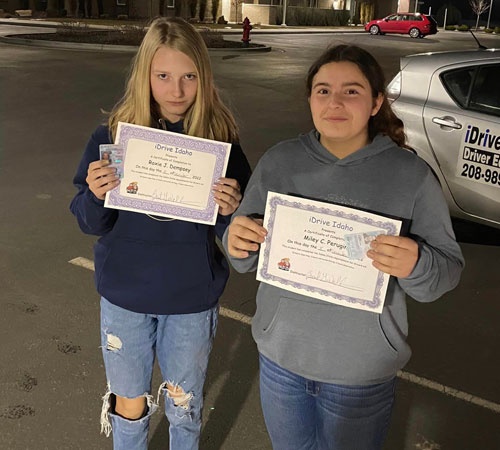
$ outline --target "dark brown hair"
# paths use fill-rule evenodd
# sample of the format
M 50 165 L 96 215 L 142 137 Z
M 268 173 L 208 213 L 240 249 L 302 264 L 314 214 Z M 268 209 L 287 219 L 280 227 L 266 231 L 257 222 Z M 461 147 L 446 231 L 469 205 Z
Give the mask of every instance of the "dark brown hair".
M 308 97 L 311 96 L 313 78 L 323 65 L 334 62 L 350 62 L 356 64 L 370 84 L 372 91 L 372 95 L 375 100 L 379 94 L 384 95 L 384 100 L 377 114 L 369 119 L 368 130 L 370 141 L 378 134 L 388 135 L 398 146 L 407 148 L 403 122 L 395 115 L 391 108 L 385 95 L 385 89 L 386 87 L 384 74 L 380 66 L 373 56 L 368 52 L 359 47 L 351 45 L 339 45 L 329 48 L 313 63 L 308 72 L 306 83 Z

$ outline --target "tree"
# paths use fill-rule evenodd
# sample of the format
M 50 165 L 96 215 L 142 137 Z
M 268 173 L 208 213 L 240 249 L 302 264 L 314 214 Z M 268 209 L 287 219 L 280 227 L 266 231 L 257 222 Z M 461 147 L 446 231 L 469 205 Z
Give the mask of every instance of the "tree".
M 191 18 L 195 18 L 196 14 L 198 0 L 188 0 L 190 16 Z
M 56 11 L 58 10 L 58 0 L 48 0 L 47 5 L 47 10 L 51 10 Z
M 212 4 L 211 11 L 214 24 L 217 20 L 217 16 L 220 0 L 212 0 Z
M 75 17 L 76 15 L 76 6 L 77 8 L 76 1 L 74 0 L 64 0 L 64 8 L 66 11 L 68 17 Z
M 473 11 L 477 16 L 476 26 L 476 30 L 478 29 L 479 19 L 481 14 L 485 12 L 489 9 L 489 5 L 486 0 L 469 0 L 469 3 Z
M 199 17 L 201 22 L 203 22 L 205 19 L 206 10 L 207 4 L 207 0 L 199 0 Z

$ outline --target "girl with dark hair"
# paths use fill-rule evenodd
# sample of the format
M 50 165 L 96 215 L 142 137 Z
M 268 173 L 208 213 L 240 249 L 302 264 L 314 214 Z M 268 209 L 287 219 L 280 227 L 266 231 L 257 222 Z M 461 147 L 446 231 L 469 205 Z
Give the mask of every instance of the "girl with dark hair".
M 412 152 L 405 150 L 404 125 L 393 113 L 386 99 L 384 78 L 381 68 L 371 55 L 358 47 L 342 45 L 327 50 L 310 68 L 307 79 L 308 98 L 315 129 L 307 134 L 278 144 L 263 156 L 250 179 L 244 198 L 224 236 L 224 244 L 233 265 L 240 272 L 256 270 L 259 244 L 264 242 L 267 231 L 255 217 L 264 213 L 268 191 L 319 199 L 401 218 L 409 224 L 406 236 L 377 235 L 367 254 L 376 269 L 391 275 L 382 313 L 354 309 L 305 296 L 262 283 L 257 295 L 257 311 L 252 323 L 252 332 L 260 353 L 260 392 L 265 421 L 275 450 L 321 449 L 350 450 L 380 449 L 386 433 L 393 404 L 396 372 L 406 364 L 411 352 L 406 340 L 408 332 L 405 293 L 421 302 L 432 302 L 457 285 L 464 262 L 454 236 L 448 211 L 440 186 L 428 166 Z

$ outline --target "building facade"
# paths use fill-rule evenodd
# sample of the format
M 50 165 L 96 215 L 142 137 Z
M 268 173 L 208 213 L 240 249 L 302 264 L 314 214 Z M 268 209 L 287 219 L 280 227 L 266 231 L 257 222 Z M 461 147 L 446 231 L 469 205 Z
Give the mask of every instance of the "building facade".
M 113 17 L 120 15 L 127 15 L 132 18 L 148 18 L 160 15 L 171 16 L 177 15 L 188 19 L 192 17 L 192 1 L 196 2 L 196 13 L 194 17 L 199 19 L 200 0 L 0 0 L 0 8 L 12 13 L 18 9 L 30 9 L 34 11 L 64 11 L 69 17 L 86 16 L 98 17 L 103 14 Z M 374 3 L 374 14 L 377 19 L 395 12 L 415 12 L 415 0 L 210 0 L 206 0 L 205 21 L 212 22 L 212 1 L 217 2 L 217 18 L 223 15 L 228 22 L 242 22 L 247 15 L 253 23 L 276 24 L 276 7 L 282 7 L 285 1 L 288 7 L 298 6 L 312 8 L 342 10 L 349 11 L 351 18 L 355 18 L 361 3 L 365 2 Z

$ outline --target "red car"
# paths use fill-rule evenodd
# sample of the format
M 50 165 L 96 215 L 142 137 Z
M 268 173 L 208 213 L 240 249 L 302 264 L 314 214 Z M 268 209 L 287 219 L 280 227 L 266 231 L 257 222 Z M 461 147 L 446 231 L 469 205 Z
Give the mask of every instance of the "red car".
M 391 33 L 409 34 L 413 38 L 422 38 L 427 35 L 438 33 L 437 27 L 437 23 L 434 18 L 428 15 L 417 13 L 397 13 L 378 20 L 373 20 L 365 25 L 365 30 L 369 32 L 373 35 Z

